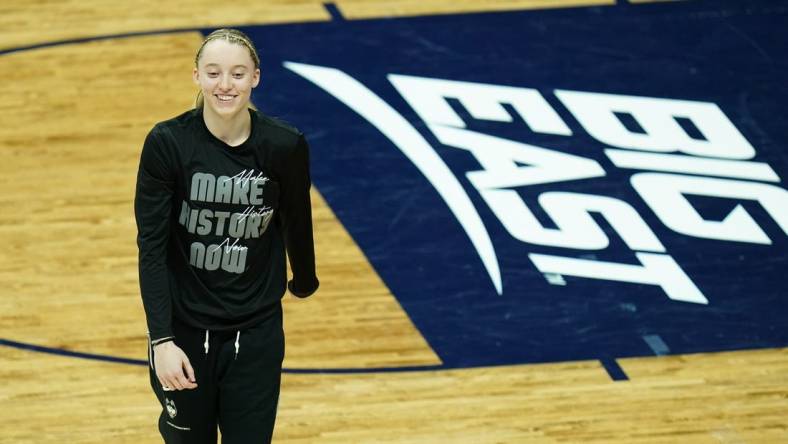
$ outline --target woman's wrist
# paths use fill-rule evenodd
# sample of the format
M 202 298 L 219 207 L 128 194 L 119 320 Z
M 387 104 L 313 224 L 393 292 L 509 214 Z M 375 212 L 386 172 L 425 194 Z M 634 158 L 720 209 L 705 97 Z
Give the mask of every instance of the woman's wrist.
M 151 343 L 154 349 L 157 348 L 162 345 L 168 344 L 172 344 L 175 338 L 176 337 L 172 336 L 170 337 L 160 338 L 153 341 Z

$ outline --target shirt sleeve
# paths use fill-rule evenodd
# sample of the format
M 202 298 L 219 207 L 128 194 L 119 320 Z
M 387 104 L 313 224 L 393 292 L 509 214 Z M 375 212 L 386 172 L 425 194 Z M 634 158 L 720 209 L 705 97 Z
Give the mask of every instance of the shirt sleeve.
M 282 184 L 282 204 L 280 210 L 283 226 L 284 239 L 293 277 L 288 283 L 288 290 L 296 296 L 301 297 L 308 297 L 318 289 L 319 282 L 316 276 L 310 191 L 311 183 L 309 164 L 309 147 L 304 135 L 300 134 L 297 143 L 292 151 L 286 164 Z
M 158 131 L 155 126 L 146 136 L 141 153 L 135 192 L 134 207 L 137 230 L 137 243 L 139 251 L 139 280 L 142 299 L 146 316 L 149 334 L 152 341 L 172 336 L 172 302 L 169 285 L 167 266 L 167 250 L 171 208 L 175 182 L 171 168 L 169 168 Z

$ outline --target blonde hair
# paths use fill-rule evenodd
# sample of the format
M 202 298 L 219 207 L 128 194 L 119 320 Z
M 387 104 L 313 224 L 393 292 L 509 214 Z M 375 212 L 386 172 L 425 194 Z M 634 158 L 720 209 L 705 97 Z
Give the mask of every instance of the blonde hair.
M 230 43 L 242 45 L 247 48 L 254 63 L 255 68 L 259 70 L 260 62 L 258 54 L 251 40 L 246 34 L 239 30 L 230 28 L 221 28 L 212 32 L 204 39 L 195 56 L 195 67 L 198 67 L 198 63 L 202 53 L 203 49 L 207 43 L 213 40 L 224 40 Z M 204 105 L 204 100 L 202 90 L 199 90 L 197 96 L 195 103 L 195 108 L 202 108 Z M 257 109 L 250 99 L 249 106 L 256 111 Z

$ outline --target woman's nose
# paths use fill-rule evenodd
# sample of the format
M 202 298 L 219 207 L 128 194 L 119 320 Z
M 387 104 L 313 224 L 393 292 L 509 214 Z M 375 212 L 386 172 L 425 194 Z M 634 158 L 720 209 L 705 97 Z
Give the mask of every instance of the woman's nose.
M 226 75 L 221 77 L 220 84 L 219 86 L 223 89 L 230 89 L 231 85 L 231 79 L 229 75 Z

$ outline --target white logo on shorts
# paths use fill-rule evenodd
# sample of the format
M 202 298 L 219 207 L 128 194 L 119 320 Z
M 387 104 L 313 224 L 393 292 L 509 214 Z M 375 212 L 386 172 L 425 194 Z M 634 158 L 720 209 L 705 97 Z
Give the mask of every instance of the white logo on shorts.
M 170 417 L 170 418 L 174 418 L 177 414 L 177 409 L 173 401 L 166 398 L 165 399 L 165 403 L 167 411 Z

